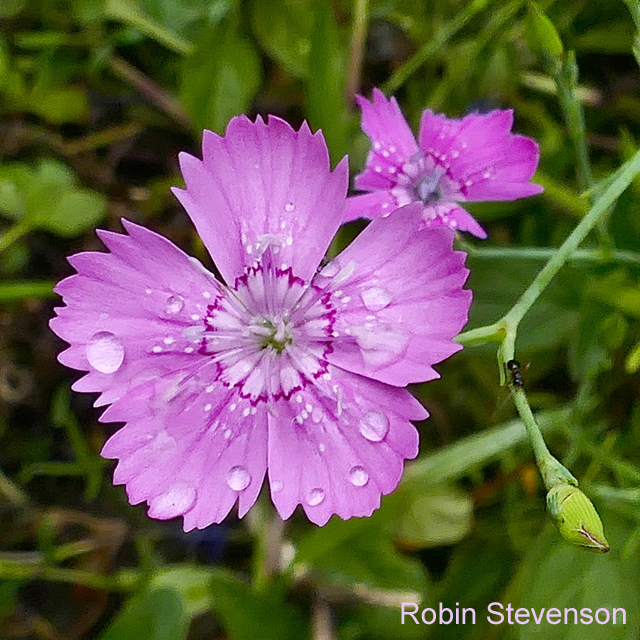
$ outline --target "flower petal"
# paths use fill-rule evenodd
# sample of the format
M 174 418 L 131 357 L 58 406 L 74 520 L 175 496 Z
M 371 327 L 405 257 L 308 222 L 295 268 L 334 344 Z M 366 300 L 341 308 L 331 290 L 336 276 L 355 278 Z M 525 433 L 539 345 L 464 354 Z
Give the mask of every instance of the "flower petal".
M 278 401 L 269 415 L 269 442 L 268 465 L 272 499 L 282 519 L 289 517 L 300 503 L 312 522 L 323 526 L 334 513 L 344 519 L 356 516 L 369 516 L 380 504 L 380 498 L 395 489 L 401 477 L 404 459 L 416 457 L 418 450 L 418 432 L 409 421 L 425 419 L 428 414 L 409 392 L 376 382 L 330 366 L 328 373 L 314 385 L 294 394 L 291 402 Z
M 180 163 L 187 190 L 173 190 L 191 218 L 224 279 L 230 285 L 270 246 L 276 248 L 282 263 L 293 268 L 295 275 L 307 281 L 313 274 L 343 218 L 348 177 L 348 166 L 345 158 L 331 173 L 327 147 L 321 132 L 311 133 L 306 123 L 297 132 L 279 118 L 271 117 L 266 125 L 259 116 L 254 124 L 245 116 L 231 119 L 223 138 L 208 130 L 203 133 L 203 161 L 184 153 L 180 153 Z
M 372 103 L 361 96 L 355 97 L 362 112 L 362 128 L 371 140 L 372 147 L 368 155 L 364 171 L 355 178 L 354 187 L 364 191 L 387 190 L 393 188 L 397 182 L 396 177 L 401 171 L 402 165 L 419 151 L 414 137 L 394 97 L 387 99 L 377 87 L 373 92 Z
M 462 288 L 469 272 L 464 266 L 465 253 L 452 251 L 454 233 L 448 228 L 424 228 L 421 204 L 412 204 L 395 211 L 390 217 L 378 217 L 333 261 L 313 280 L 315 285 L 331 293 L 332 304 L 337 310 L 334 326 L 333 352 L 327 356 L 328 361 L 337 366 L 396 386 L 425 381 L 439 377 L 433 366 L 462 348 L 452 340 L 466 323 L 473 293 Z
M 267 443 L 267 412 L 264 403 L 254 406 L 247 400 L 240 397 L 237 389 L 228 389 L 216 379 L 215 364 L 210 362 L 178 373 L 150 380 L 129 391 L 126 396 L 114 403 L 100 418 L 101 422 L 122 421 L 127 423 L 107 441 L 102 450 L 103 457 L 120 459 L 114 473 L 114 484 L 125 484 L 131 504 L 148 501 L 150 517 L 162 519 L 184 516 L 184 531 L 221 522 L 238 500 L 241 518 L 256 501 L 266 473 Z
M 67 306 L 56 309 L 57 316 L 50 321 L 51 328 L 59 336 L 70 343 L 70 347 L 59 356 L 59 360 L 69 367 L 90 373 L 72 386 L 77 391 L 102 392 L 95 406 L 107 404 L 123 396 L 128 389 L 144 381 L 182 368 L 187 364 L 202 358 L 198 353 L 199 330 L 208 302 L 220 294 L 220 286 L 210 273 L 165 238 L 133 223 L 122 221 L 129 235 L 97 231 L 111 253 L 85 252 L 68 258 L 78 273 L 60 282 L 54 290 L 62 296 Z
M 381 214 L 385 215 L 394 211 L 397 207 L 394 196 L 388 191 L 384 190 L 380 190 L 374 192 L 347 198 L 347 206 L 344 221 L 346 223 L 361 218 L 371 219 Z
M 471 214 L 455 203 L 440 202 L 423 206 L 423 217 L 428 227 L 433 227 L 446 226 L 455 230 L 468 232 L 479 238 L 484 239 L 487 237 L 487 233 L 479 224 Z
M 437 163 L 445 168 L 449 176 L 458 186 L 467 201 L 502 200 L 512 200 L 537 194 L 542 191 L 542 187 L 528 182 L 535 172 L 539 161 L 539 146 L 534 140 L 525 136 L 511 134 L 513 110 L 496 110 L 486 114 L 470 114 L 461 119 L 453 119 L 425 110 L 422 115 L 419 136 L 420 147 L 423 152 L 432 156 Z

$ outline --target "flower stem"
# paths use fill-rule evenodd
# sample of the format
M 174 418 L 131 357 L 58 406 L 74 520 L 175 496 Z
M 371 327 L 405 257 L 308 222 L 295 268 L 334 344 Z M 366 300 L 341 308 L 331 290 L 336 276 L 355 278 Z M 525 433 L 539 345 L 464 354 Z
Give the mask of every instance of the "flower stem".
M 483 10 L 490 4 L 491 0 L 473 0 L 452 20 L 446 25 L 439 29 L 436 34 L 421 47 L 419 51 L 406 61 L 389 79 L 382 88 L 385 93 L 392 93 L 402 86 L 407 79 L 414 73 L 430 58 L 441 50 L 451 38 L 455 36 L 472 18 Z
M 577 480 L 550 452 L 545 442 L 539 426 L 534 417 L 523 389 L 511 386 L 511 393 L 518 412 L 527 431 L 539 471 L 548 490 L 559 484 L 566 484 L 577 485 Z
M 365 45 L 368 21 L 368 10 L 369 0 L 355 0 L 353 11 L 353 26 L 350 51 L 350 56 L 347 77 L 347 104 L 351 107 L 354 101 L 354 97 L 357 92 L 359 87 L 362 63 Z
M 28 233 L 31 229 L 31 225 L 25 220 L 21 220 L 9 228 L 10 229 L 0 236 L 0 252 L 2 252 L 12 244 Z
M 610 185 L 553 256 L 539 273 L 531 284 L 514 306 L 503 318 L 511 330 L 515 329 L 521 320 L 553 278 L 597 223 L 608 211 L 627 187 L 635 176 L 640 172 L 640 150 L 617 171 Z

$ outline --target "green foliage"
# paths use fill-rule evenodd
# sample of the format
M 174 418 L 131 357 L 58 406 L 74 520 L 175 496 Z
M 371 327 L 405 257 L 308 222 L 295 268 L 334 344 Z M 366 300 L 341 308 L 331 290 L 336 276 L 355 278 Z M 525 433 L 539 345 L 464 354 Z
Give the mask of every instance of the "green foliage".
M 143 638 L 147 640 L 182 640 L 187 628 L 187 622 L 182 601 L 176 589 L 172 587 L 154 588 L 152 587 L 141 592 L 130 600 L 105 632 L 100 636 L 98 640 L 124 640 L 134 638 Z
M 206 128 L 222 133 L 231 117 L 244 113 L 248 110 L 261 82 L 261 72 L 259 56 L 252 42 L 237 28 L 226 21 L 214 27 L 204 29 L 197 40 L 194 51 L 184 58 L 180 92 L 182 101 L 194 123 L 198 132 Z
M 0 532 L 0 637 L 82 637 L 104 640 L 238 640 L 331 637 L 343 640 L 436 638 L 440 640 L 633 638 L 637 635 L 640 528 L 640 402 L 638 398 L 640 363 L 640 181 L 633 161 L 640 141 L 639 46 L 640 9 L 637 0 L 504 0 L 338 0 L 0 0 L 0 455 L 3 526 Z M 321 529 L 294 515 L 277 542 L 262 537 L 272 528 L 260 509 L 223 527 L 183 535 L 177 523 L 152 522 L 111 483 L 111 467 L 97 455 L 109 433 L 88 401 L 71 393 L 54 356 L 63 347 L 47 330 L 54 281 L 71 273 L 64 256 L 100 247 L 90 231 L 100 224 L 117 229 L 119 216 L 146 222 L 203 259 L 205 252 L 167 188 L 180 182 L 174 157 L 179 149 L 197 152 L 202 127 L 222 132 L 231 116 L 275 113 L 298 127 L 303 117 L 325 134 L 334 164 L 348 153 L 352 176 L 361 169 L 369 148 L 349 91 L 369 95 L 373 85 L 394 93 L 414 129 L 426 107 L 455 117 L 477 109 L 514 108 L 516 131 L 538 139 L 542 160 L 535 180 L 546 188 L 539 198 L 468 206 L 490 232 L 487 242 L 459 238 L 458 248 L 466 251 L 474 300 L 467 329 L 481 329 L 505 316 L 567 237 L 613 185 L 629 185 L 522 319 L 513 347 L 522 364 L 525 389 L 552 452 L 569 467 L 598 508 L 612 552 L 602 557 L 566 545 L 546 522 L 544 496 L 524 430 L 500 382 L 494 344 L 470 346 L 437 368 L 443 378 L 413 389 L 432 414 L 423 427 L 420 458 L 408 463 L 401 485 L 371 518 L 331 521 Z M 522 607 L 625 607 L 628 625 L 491 625 L 482 618 L 491 601 Z M 400 625 L 400 602 L 414 600 L 422 606 L 475 607 L 478 625 Z M 331 251 L 341 249 L 363 226 L 355 223 L 342 229 Z M 364 49 L 356 50 L 360 27 Z
M 64 237 L 73 237 L 94 227 L 105 216 L 107 204 L 106 198 L 101 194 L 91 190 L 78 187 L 74 173 L 65 165 L 52 159 L 43 159 L 34 167 L 21 163 L 10 163 L 0 166 L 0 212 L 7 217 L 26 226 L 30 229 L 43 229 Z
M 229 635 L 232 640 L 252 640 L 259 637 L 265 640 L 304 640 L 309 637 L 305 620 L 293 606 L 286 602 L 280 590 L 272 588 L 268 591 L 257 593 L 230 573 L 222 570 L 213 571 L 212 579 L 210 583 L 214 609 L 218 612 Z

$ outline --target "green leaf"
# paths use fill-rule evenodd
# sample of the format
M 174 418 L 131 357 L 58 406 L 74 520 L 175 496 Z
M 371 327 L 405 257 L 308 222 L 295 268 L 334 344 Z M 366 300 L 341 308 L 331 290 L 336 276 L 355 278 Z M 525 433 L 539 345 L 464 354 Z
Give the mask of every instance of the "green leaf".
M 0 167 L 0 213 L 15 220 L 23 220 L 31 228 L 42 228 L 64 237 L 72 237 L 94 227 L 106 215 L 107 203 L 106 197 L 97 192 L 77 187 L 75 174 L 69 167 L 55 160 L 44 159 L 34 168 L 22 163 L 10 163 Z
M 425 491 L 408 486 L 392 496 L 396 502 L 394 523 L 397 541 L 405 548 L 421 548 L 455 544 L 465 537 L 470 531 L 473 519 L 473 504 L 468 494 L 453 486 L 435 487 Z
M 78 87 L 57 88 L 53 87 L 40 87 L 30 93 L 28 98 L 30 110 L 48 122 L 58 125 L 71 122 L 77 122 L 83 120 L 89 112 L 90 106 L 88 98 L 85 91 Z
M 576 325 L 582 300 L 580 293 L 584 278 L 584 268 L 573 266 L 560 272 L 528 312 L 523 320 L 518 333 L 518 350 L 542 350 L 556 347 L 565 344 Z M 470 314 L 470 322 L 468 328 L 490 324 L 500 318 L 509 310 L 531 282 L 540 268 L 540 263 L 534 260 L 520 259 L 514 257 L 504 258 L 475 258 L 471 253 L 466 264 L 471 270 L 468 286 L 474 293 L 474 299 Z
M 308 637 L 305 621 L 297 610 L 285 600 L 278 589 L 273 587 L 263 593 L 256 593 L 246 584 L 229 572 L 220 569 L 213 572 L 211 586 L 214 608 L 219 615 L 231 640 L 303 640 Z
M 170 588 L 179 594 L 185 613 L 190 617 L 203 613 L 212 607 L 212 597 L 209 583 L 212 573 L 211 569 L 196 566 L 184 565 L 167 567 L 154 576 L 151 583 L 156 588 Z
M 107 205 L 106 198 L 101 194 L 93 191 L 82 189 L 77 189 L 64 192 L 47 216 L 42 219 L 40 223 L 41 227 L 48 230 L 57 235 L 64 237 L 74 237 L 96 226 L 106 213 Z
M 311 47 L 311 39 L 314 26 L 314 0 L 251 0 L 251 18 L 254 32 L 261 46 L 287 71 L 295 77 L 306 77 L 309 72 L 309 54 Z
M 306 105 L 309 122 L 314 129 L 322 129 L 334 162 L 340 160 L 348 151 L 347 132 L 349 122 L 346 101 L 346 86 L 347 52 L 342 45 L 332 5 L 322 0 L 316 2 L 316 18 L 311 41 L 311 48 L 309 58 L 309 73 L 306 84 Z
M 261 79 L 261 70 L 259 56 L 252 42 L 229 24 L 223 23 L 216 27 L 205 29 L 198 40 L 194 53 L 184 59 L 181 80 L 181 98 L 186 110 L 192 118 L 198 131 L 206 128 L 219 132 L 223 131 L 230 118 L 248 111 L 254 96 L 260 87 Z
M 541 8 L 536 2 L 531 1 L 529 4 L 529 10 L 526 23 L 526 34 L 528 42 L 532 49 L 545 57 L 551 62 L 555 62 L 559 63 L 564 51 L 561 39 L 554 25 Z
M 313 531 L 300 541 L 296 558 L 296 565 L 311 567 L 327 581 L 344 585 L 350 585 L 355 582 L 372 588 L 406 592 L 410 590 L 420 594 L 426 591 L 428 582 L 426 574 L 418 561 L 399 552 L 393 544 L 393 518 L 396 511 L 385 503 L 382 509 L 369 518 L 344 521 L 334 518 L 326 525 Z
M 179 2 L 172 2 L 164 3 L 159 0 L 106 0 L 105 12 L 108 17 L 130 24 L 142 32 L 173 51 L 185 55 L 191 53 L 194 45 L 180 32 L 193 17 Z
M 556 532 L 551 528 L 542 534 L 534 551 L 528 558 L 524 570 L 527 578 L 522 585 L 521 597 L 512 599 L 513 606 L 547 610 L 551 607 L 559 609 L 562 615 L 562 623 L 554 625 L 544 621 L 540 624 L 517 625 L 520 639 L 544 638 L 548 640 L 600 640 L 603 636 L 610 640 L 631 640 L 637 638 L 637 627 L 635 623 L 639 614 L 640 589 L 637 577 L 640 568 L 637 557 L 623 560 L 616 551 L 622 544 L 623 537 L 628 534 L 628 526 L 611 512 L 606 512 L 604 520 L 611 533 L 613 551 L 606 555 L 596 555 L 557 541 Z M 626 612 L 627 625 L 622 625 L 619 612 L 617 624 L 574 624 L 571 611 L 568 624 L 564 624 L 564 608 L 576 608 L 580 621 L 580 611 L 584 608 L 590 608 L 593 616 L 599 608 L 607 608 L 611 614 L 614 608 L 623 608 Z
M 180 596 L 171 588 L 151 588 L 130 599 L 117 617 L 103 634 L 99 636 L 99 640 L 183 640 L 187 630 L 188 622 Z
M 23 10 L 26 5 L 26 0 L 3 0 L 0 4 L 0 19 L 12 18 L 16 16 Z

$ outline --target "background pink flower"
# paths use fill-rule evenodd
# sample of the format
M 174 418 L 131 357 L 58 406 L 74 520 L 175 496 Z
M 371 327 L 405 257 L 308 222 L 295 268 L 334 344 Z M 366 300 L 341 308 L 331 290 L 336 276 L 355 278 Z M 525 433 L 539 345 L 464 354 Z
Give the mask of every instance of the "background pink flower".
M 303 125 L 298 133 L 277 117 L 254 122 L 242 116 L 231 120 L 224 138 L 205 130 L 202 160 L 182 153 L 180 159 L 187 190 L 175 190 L 221 273 L 224 283 L 162 236 L 123 220 L 127 235 L 98 231 L 110 253 L 86 252 L 69 258 L 78 273 L 60 282 L 56 289 L 65 302 L 50 327 L 71 345 L 59 358 L 65 365 L 89 373 L 73 385 L 74 390 L 100 393 L 96 405 L 110 404 L 100 421 L 126 423 L 106 443 L 101 454 L 118 460 L 113 482 L 125 485 L 131 503 L 148 502 L 150 516 L 163 519 L 183 515 L 185 531 L 222 521 L 236 502 L 242 517 L 256 500 L 267 473 L 273 502 L 284 519 L 301 503 L 310 520 L 323 525 L 334 513 L 343 518 L 369 515 L 400 480 L 404 460 L 418 454 L 418 434 L 410 420 L 424 419 L 428 414 L 403 386 L 438 377 L 432 366 L 461 348 L 451 340 L 465 324 L 472 294 L 462 289 L 468 274 L 462 253 L 452 251 L 453 233 L 445 228 L 415 233 L 423 225 L 420 206 L 413 205 L 373 222 L 349 247 L 319 272 L 318 266 L 344 215 L 348 170 L 345 160 L 331 172 L 324 138 Z
M 496 110 L 486 114 L 472 114 L 460 119 L 450 119 L 427 110 L 423 111 L 417 143 L 394 97 L 387 99 L 379 89 L 374 89 L 372 103 L 357 95 L 362 112 L 362 127 L 372 142 L 365 169 L 355 180 L 355 188 L 369 193 L 348 198 L 346 221 L 385 215 L 410 202 L 420 202 L 426 226 L 447 226 L 485 239 L 487 234 L 472 216 L 457 203 L 470 201 L 513 200 L 538 194 L 543 190 L 542 186 L 528 182 L 536 171 L 539 159 L 539 145 L 529 137 L 512 134 L 513 110 Z

